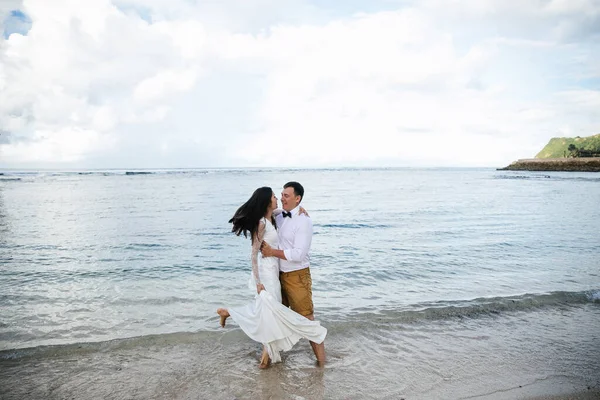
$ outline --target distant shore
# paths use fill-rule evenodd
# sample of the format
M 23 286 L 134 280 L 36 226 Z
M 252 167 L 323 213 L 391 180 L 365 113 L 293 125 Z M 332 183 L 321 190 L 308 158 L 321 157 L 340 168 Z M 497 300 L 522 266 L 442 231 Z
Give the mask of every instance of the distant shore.
M 588 158 L 562 158 L 540 159 L 520 159 L 503 168 L 499 168 L 498 170 L 532 171 L 568 171 L 591 172 L 600 172 L 600 157 L 592 157 Z

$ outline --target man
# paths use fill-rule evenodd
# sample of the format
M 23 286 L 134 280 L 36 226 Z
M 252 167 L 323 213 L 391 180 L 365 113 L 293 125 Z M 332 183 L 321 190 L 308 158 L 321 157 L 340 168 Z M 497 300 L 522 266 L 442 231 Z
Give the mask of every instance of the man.
M 276 217 L 279 242 L 279 249 L 274 249 L 264 242 L 260 250 L 264 257 L 277 257 L 280 261 L 280 278 L 282 294 L 282 303 L 310 320 L 314 320 L 314 309 L 312 299 L 312 283 L 309 266 L 309 253 L 312 239 L 313 227 L 310 217 L 304 214 L 299 214 L 299 206 L 304 194 L 303 186 L 297 182 L 289 182 L 284 185 L 281 197 L 282 206 L 284 211 Z M 324 362 L 326 357 L 324 343 L 319 344 L 310 342 L 318 362 Z

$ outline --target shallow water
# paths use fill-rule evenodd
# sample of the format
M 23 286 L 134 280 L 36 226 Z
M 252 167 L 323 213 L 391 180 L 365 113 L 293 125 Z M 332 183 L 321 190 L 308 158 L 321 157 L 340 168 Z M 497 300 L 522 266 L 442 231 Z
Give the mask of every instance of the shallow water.
M 150 336 L 92 344 L 57 346 L 0 353 L 0 396 L 10 399 L 30 398 L 195 399 L 357 399 L 361 398 L 380 399 L 506 399 L 594 390 L 600 396 L 600 361 L 597 356 L 600 340 L 598 325 L 600 310 L 597 304 L 538 308 L 534 311 L 520 311 L 473 317 L 460 316 L 436 321 L 369 323 L 331 323 L 327 345 L 329 361 L 323 368 L 315 366 L 308 342 L 301 342 L 283 357 L 283 361 L 264 371 L 257 368 L 261 347 L 247 339 L 242 332 L 234 328 L 219 332 L 182 333 Z

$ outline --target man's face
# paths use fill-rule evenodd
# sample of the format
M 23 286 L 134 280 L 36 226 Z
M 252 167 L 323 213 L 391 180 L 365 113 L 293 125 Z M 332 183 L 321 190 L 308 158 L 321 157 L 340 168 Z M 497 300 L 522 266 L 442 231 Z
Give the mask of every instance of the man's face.
M 289 212 L 295 208 L 300 203 L 301 197 L 295 195 L 293 187 L 289 187 L 283 189 L 281 196 L 281 200 L 283 209 Z

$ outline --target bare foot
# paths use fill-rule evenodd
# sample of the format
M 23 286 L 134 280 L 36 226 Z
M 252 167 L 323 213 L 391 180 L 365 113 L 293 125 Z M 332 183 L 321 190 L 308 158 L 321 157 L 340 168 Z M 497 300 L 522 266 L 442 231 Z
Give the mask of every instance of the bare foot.
M 230 315 L 227 309 L 223 308 L 219 308 L 218 310 L 217 308 L 217 312 L 220 317 L 220 326 L 224 328 L 225 326 L 226 320 Z
M 265 369 L 269 367 L 271 363 L 268 353 L 265 349 L 262 354 L 261 359 L 259 366 L 259 369 Z

